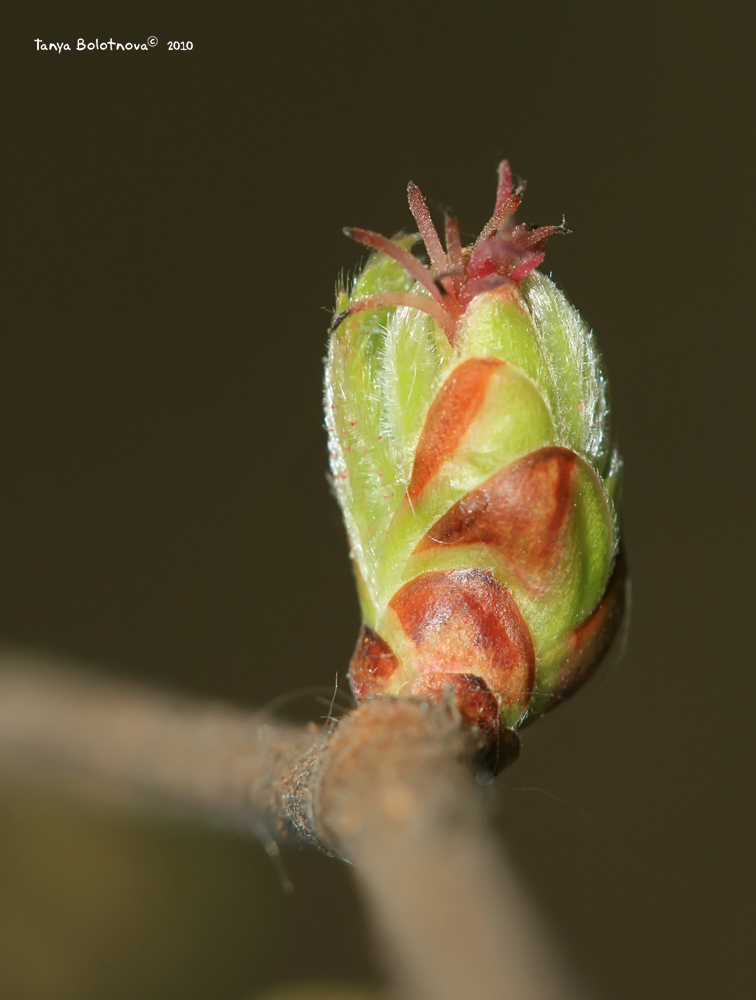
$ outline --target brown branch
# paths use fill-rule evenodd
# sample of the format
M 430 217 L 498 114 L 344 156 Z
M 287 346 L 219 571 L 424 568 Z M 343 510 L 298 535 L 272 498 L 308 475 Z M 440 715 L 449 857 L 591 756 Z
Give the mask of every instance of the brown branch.
M 154 692 L 71 670 L 60 670 L 52 663 L 18 654 L 0 654 L 0 752 L 5 758 L 52 767 L 62 773 L 97 779 L 103 786 L 201 812 L 225 824 L 250 830 L 269 817 L 280 826 L 282 782 L 291 774 L 300 758 L 319 738 L 317 731 L 271 720 L 265 715 Z
M 450 699 L 432 704 L 405 699 L 368 702 L 333 727 L 296 727 L 252 713 L 179 699 L 51 668 L 28 658 L 0 654 L 0 755 L 6 760 L 27 760 L 95 777 L 109 788 L 121 788 L 204 812 L 219 821 L 280 836 L 292 835 L 352 861 L 401 996 L 413 1000 L 553 1000 L 577 996 L 508 864 L 496 848 L 486 822 L 484 801 L 472 766 L 479 746 Z

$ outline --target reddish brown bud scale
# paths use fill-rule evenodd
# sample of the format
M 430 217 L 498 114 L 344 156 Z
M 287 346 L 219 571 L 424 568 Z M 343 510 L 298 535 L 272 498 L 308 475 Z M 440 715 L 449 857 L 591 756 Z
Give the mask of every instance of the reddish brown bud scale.
M 445 382 L 430 407 L 417 448 L 411 480 L 408 489 L 408 497 L 413 504 L 419 499 L 423 491 L 446 461 L 452 457 L 460 442 L 472 423 L 484 401 L 491 377 L 497 369 L 503 367 L 504 362 L 491 358 L 473 358 L 461 363 Z
M 385 692 L 399 667 L 398 660 L 386 642 L 369 627 L 363 623 L 356 647 L 351 660 L 348 676 L 353 693 L 358 702 Z
M 572 632 L 569 638 L 569 652 L 559 669 L 556 683 L 545 709 L 550 709 L 566 698 L 581 686 L 597 668 L 608 651 L 624 619 L 627 596 L 627 568 L 622 551 L 615 563 L 612 575 L 603 598 L 591 615 Z
M 531 698 L 535 681 L 535 655 L 529 630 L 512 596 L 489 572 L 477 569 L 424 573 L 401 588 L 389 604 L 406 639 L 412 644 L 418 675 L 408 683 L 404 683 L 394 651 L 377 633 L 364 624 L 349 669 L 349 681 L 358 701 L 386 693 L 438 697 L 451 684 L 461 714 L 478 729 L 485 743 L 496 748 L 500 742 L 502 706 L 516 706 L 524 712 Z
M 419 675 L 417 680 L 440 671 L 446 674 L 474 674 L 483 679 L 502 705 L 526 707 L 533 692 L 535 676 L 535 654 L 529 630 L 511 594 L 487 571 L 478 568 L 423 573 L 400 588 L 389 603 L 403 631 L 415 646 L 414 661 Z
M 404 693 L 412 696 L 431 697 L 440 697 L 449 685 L 453 689 L 457 706 L 462 716 L 469 724 L 477 729 L 484 742 L 491 747 L 497 747 L 502 727 L 499 703 L 482 677 L 469 673 L 464 674 L 438 671 L 417 677 L 407 685 Z
M 527 589 L 534 595 L 545 592 L 560 568 L 572 511 L 572 487 L 578 456 L 563 447 L 546 447 L 510 464 L 461 499 L 428 532 L 416 548 L 416 553 L 442 546 L 488 545 L 494 550 Z

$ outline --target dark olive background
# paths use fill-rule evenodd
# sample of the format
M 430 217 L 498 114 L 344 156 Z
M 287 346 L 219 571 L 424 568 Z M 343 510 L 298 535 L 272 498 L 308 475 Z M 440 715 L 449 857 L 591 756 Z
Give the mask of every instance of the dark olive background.
M 504 154 L 530 183 L 521 218 L 542 224 L 566 218 L 575 235 L 551 242 L 546 264 L 596 330 L 609 369 L 626 472 L 624 520 L 633 584 L 633 612 L 626 652 L 570 703 L 526 733 L 521 761 L 498 781 L 503 833 L 521 871 L 575 962 L 605 998 L 753 997 L 753 775 L 752 512 L 753 314 L 753 7 L 741 4 L 637 4 L 617 13 L 604 3 L 305 4 L 122 4 L 34 3 L 5 19 L 4 237 L 10 251 L 0 346 L 0 639 L 59 653 L 132 678 L 250 705 L 343 676 L 359 624 L 344 535 L 325 477 L 327 454 L 321 414 L 322 359 L 336 275 L 361 257 L 339 230 L 348 223 L 390 233 L 410 223 L 403 189 L 411 177 L 437 206 L 453 205 L 467 234 L 476 233 L 492 209 L 497 161 Z M 96 810 L 64 795 L 8 786 L 0 799 L 0 991 L 6 1000 L 248 997 L 282 979 L 377 981 L 379 975 L 347 867 L 310 853 L 285 853 L 296 892 L 285 897 L 260 846 L 192 824 Z M 34 41 L 144 40 L 150 34 L 160 45 L 147 53 L 36 52 Z M 192 52 L 167 52 L 170 39 L 193 41 Z

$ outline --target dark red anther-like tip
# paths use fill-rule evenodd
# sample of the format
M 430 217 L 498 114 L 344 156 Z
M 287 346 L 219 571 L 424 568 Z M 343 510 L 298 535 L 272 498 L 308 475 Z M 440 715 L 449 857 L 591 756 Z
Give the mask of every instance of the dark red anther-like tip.
M 349 315 L 370 308 L 380 308 L 391 305 L 409 305 L 426 313 L 439 323 L 451 343 L 455 342 L 458 321 L 473 297 L 511 283 L 519 283 L 541 264 L 544 258 L 543 249 L 549 236 L 569 232 L 563 223 L 558 226 L 529 227 L 524 225 L 514 227 L 513 217 L 522 200 L 526 182 L 518 180 L 515 186 L 508 161 L 502 160 L 498 168 L 498 182 L 494 211 L 470 250 L 462 250 L 458 220 L 450 215 L 445 218 L 444 234 L 446 249 L 442 243 L 420 190 L 412 181 L 408 186 L 408 202 L 430 261 L 430 270 L 407 249 L 384 236 L 364 229 L 345 227 L 344 233 L 362 245 L 389 256 L 402 266 L 432 297 L 432 302 L 412 292 L 378 294 L 354 303 L 333 321 L 331 332 Z

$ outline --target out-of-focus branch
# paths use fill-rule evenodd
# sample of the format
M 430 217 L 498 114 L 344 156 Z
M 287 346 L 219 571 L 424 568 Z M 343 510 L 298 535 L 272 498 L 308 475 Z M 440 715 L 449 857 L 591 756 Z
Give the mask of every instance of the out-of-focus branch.
M 238 710 L 197 703 L 58 670 L 16 655 L 0 654 L 0 755 L 6 760 L 29 760 L 95 777 L 108 787 L 133 791 L 205 812 L 218 821 L 278 835 L 292 834 L 352 861 L 401 997 L 411 1000 L 556 1000 L 577 996 L 506 860 L 496 848 L 486 822 L 484 802 L 471 766 L 479 747 L 450 700 L 429 704 L 405 699 L 369 701 L 332 728 L 297 727 Z
M 6 761 L 40 764 L 64 774 L 94 778 L 110 790 L 131 793 L 207 814 L 213 820 L 237 827 L 257 830 L 268 818 L 280 831 L 286 823 L 282 802 L 288 787 L 286 782 L 307 750 L 323 739 L 318 730 L 290 725 L 257 713 L 161 693 L 58 667 L 44 659 L 6 652 L 0 653 L 0 753 Z
M 477 749 L 468 728 L 461 723 L 452 700 L 431 706 L 408 700 L 377 701 L 342 721 L 330 742 L 315 800 L 317 815 L 344 854 L 353 861 L 378 932 L 397 975 L 400 995 L 415 1000 L 557 1000 L 579 995 L 554 944 L 489 831 L 483 797 L 469 765 Z

